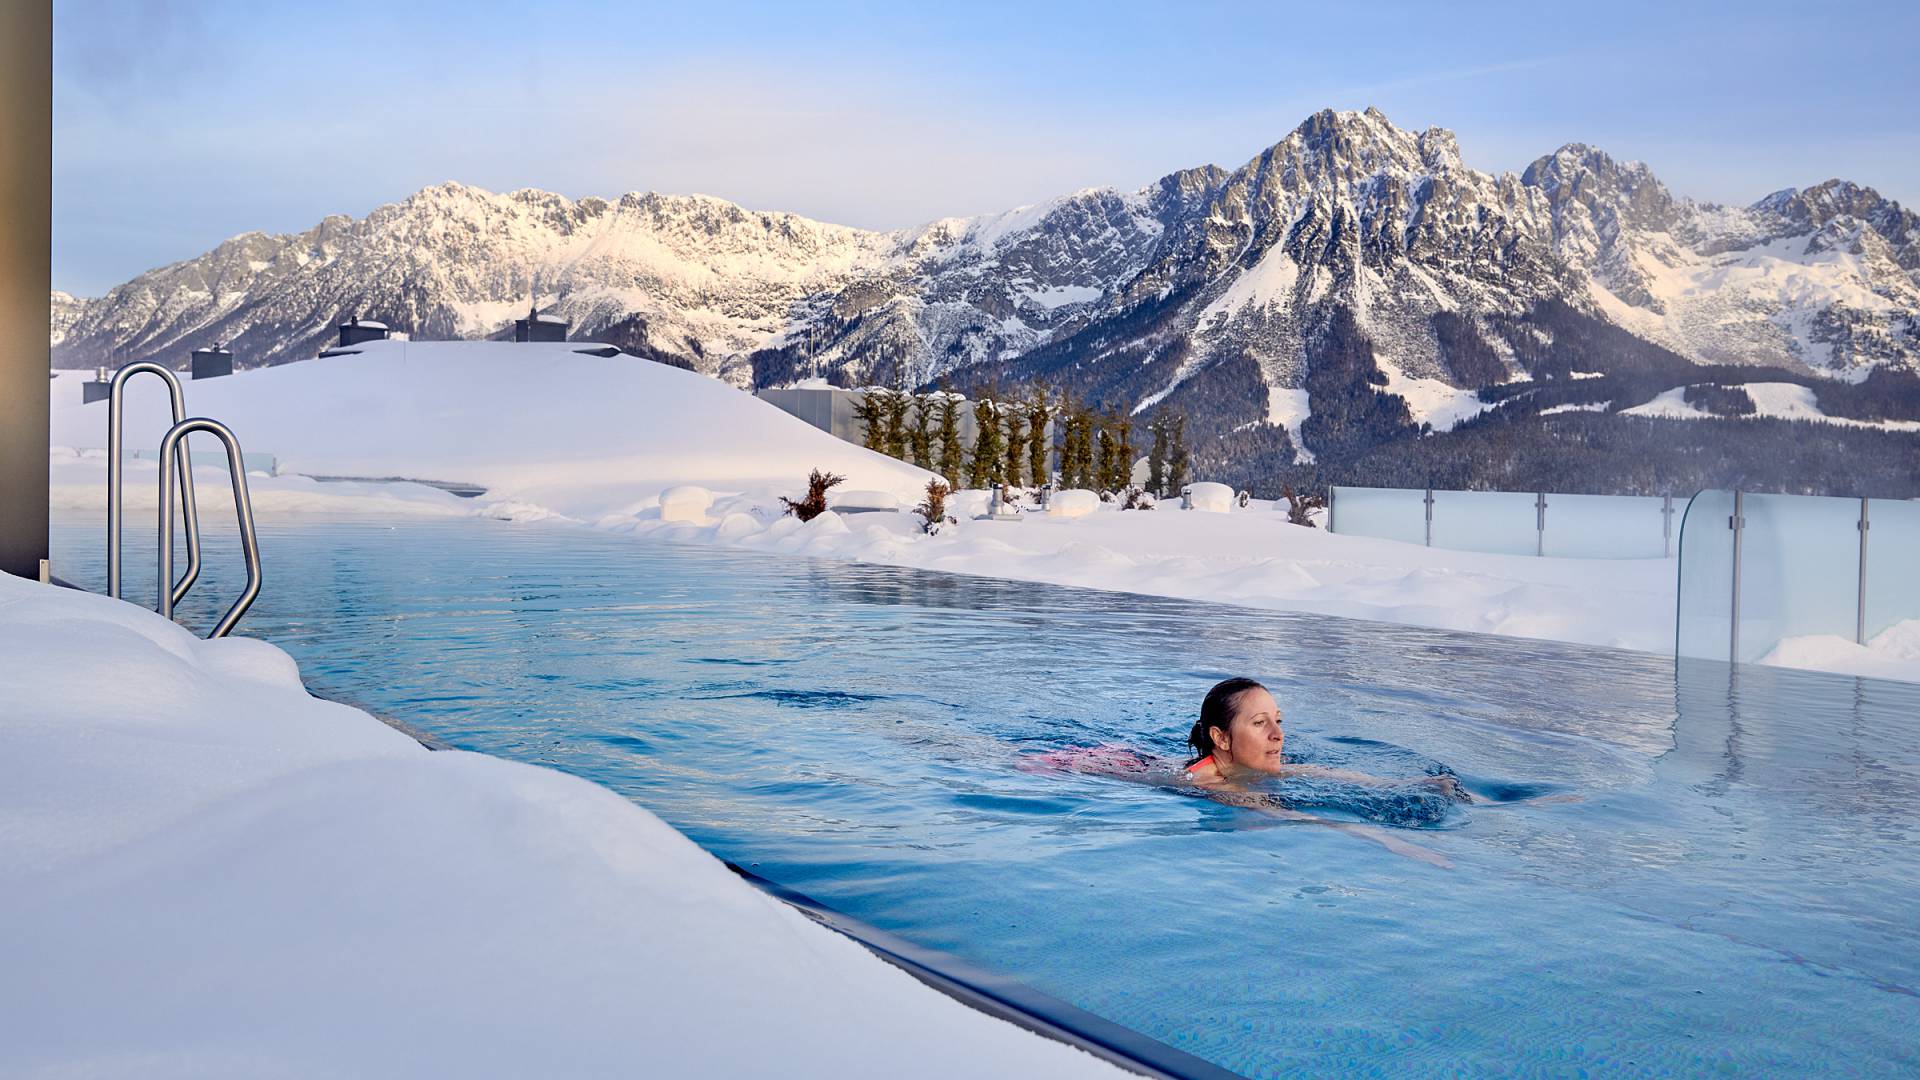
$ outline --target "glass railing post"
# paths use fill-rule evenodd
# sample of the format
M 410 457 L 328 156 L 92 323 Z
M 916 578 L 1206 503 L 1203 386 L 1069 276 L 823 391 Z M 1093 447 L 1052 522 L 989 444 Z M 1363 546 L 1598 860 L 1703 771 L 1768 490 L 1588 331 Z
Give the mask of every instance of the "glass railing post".
M 1857 594 L 1856 644 L 1866 645 L 1866 620 L 1868 533 L 1870 527 L 1869 514 L 1869 499 L 1863 496 L 1860 501 L 1860 514 L 1857 526 L 1859 533 L 1859 557 Z
M 1739 653 L 1741 582 L 1742 531 L 1745 524 L 1743 514 L 1743 492 L 1735 490 L 1733 513 L 1729 520 L 1729 527 L 1733 533 L 1731 566 L 1732 570 L 1730 612 L 1730 632 L 1729 663 L 1738 663 Z
M 1433 519 L 1434 495 L 1433 491 L 1430 487 L 1425 490 L 1424 500 L 1425 516 L 1425 545 L 1431 548 L 1433 535 Z
M 1663 517 L 1663 558 L 1672 557 L 1672 526 L 1674 511 L 1672 494 L 1666 494 L 1663 500 L 1663 507 L 1661 512 Z

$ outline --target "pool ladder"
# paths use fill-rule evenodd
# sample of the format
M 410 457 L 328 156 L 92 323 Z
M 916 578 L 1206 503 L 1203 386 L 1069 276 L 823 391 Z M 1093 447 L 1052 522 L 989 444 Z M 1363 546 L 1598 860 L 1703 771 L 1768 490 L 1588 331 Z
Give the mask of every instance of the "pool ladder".
M 176 606 L 198 579 L 202 564 L 199 525 L 186 435 L 204 431 L 221 439 L 227 454 L 247 575 L 247 587 L 207 635 L 208 639 L 227 636 L 257 598 L 264 580 L 240 445 L 231 430 L 217 420 L 186 416 L 183 388 L 175 374 L 157 363 L 137 362 L 122 366 L 113 375 L 109 395 L 107 543 L 108 594 L 122 599 L 121 545 L 124 468 L 123 458 L 124 388 L 133 377 L 142 373 L 158 376 L 170 389 L 173 423 L 161 442 L 159 484 L 158 612 L 172 620 Z M 173 498 L 176 472 L 188 552 L 188 566 L 178 582 L 173 581 Z

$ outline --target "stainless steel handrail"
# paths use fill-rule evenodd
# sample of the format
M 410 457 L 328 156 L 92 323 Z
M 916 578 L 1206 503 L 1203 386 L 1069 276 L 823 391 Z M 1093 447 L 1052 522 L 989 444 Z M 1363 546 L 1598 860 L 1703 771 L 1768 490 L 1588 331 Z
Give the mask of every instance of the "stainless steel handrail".
M 109 461 L 107 519 L 108 596 L 122 598 L 121 524 L 123 497 L 123 398 L 125 385 L 134 375 L 149 373 L 158 376 L 169 386 L 173 421 L 176 426 L 186 419 L 183 390 L 175 373 L 153 362 L 136 362 L 122 366 L 113 375 L 109 395 L 108 424 L 108 451 Z M 188 568 L 178 584 L 161 581 L 161 608 L 168 610 L 180 601 L 195 582 L 201 570 L 201 549 L 190 463 L 184 457 L 188 449 L 183 445 L 177 449 L 182 456 L 180 486 L 188 550 Z M 162 505 L 162 535 L 171 540 L 171 515 L 165 501 Z
M 263 575 L 240 445 L 231 430 L 218 421 L 201 417 L 186 419 L 173 425 L 164 437 L 160 450 L 160 515 L 158 577 L 161 601 L 160 614 L 169 619 L 173 618 L 174 598 L 168 587 L 172 572 L 172 472 L 178 456 L 185 460 L 185 437 L 192 432 L 203 431 L 213 434 L 222 441 L 226 449 L 248 578 L 246 589 L 207 636 L 211 639 L 226 636 L 245 613 L 261 590 Z

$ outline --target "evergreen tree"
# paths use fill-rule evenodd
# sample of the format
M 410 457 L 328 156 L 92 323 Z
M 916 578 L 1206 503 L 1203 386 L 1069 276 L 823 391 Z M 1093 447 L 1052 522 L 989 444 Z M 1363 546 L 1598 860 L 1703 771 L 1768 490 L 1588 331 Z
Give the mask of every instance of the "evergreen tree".
M 1098 452 L 1095 467 L 1095 483 L 1100 490 L 1114 491 L 1124 486 L 1117 481 L 1118 465 L 1118 446 L 1113 419 L 1110 411 L 1099 415 L 1097 426 L 1097 440 Z
M 1048 431 L 1047 424 L 1053 417 L 1053 406 L 1045 384 L 1040 384 L 1034 390 L 1027 407 L 1027 417 L 1029 428 L 1029 467 L 1033 485 L 1042 486 L 1049 480 L 1049 461 L 1053 440 L 1053 433 Z
M 1001 482 L 1015 486 L 1023 486 L 1026 435 L 1023 415 L 1017 403 L 1010 401 L 1000 414 L 1004 425 L 1003 465 Z
M 1157 497 L 1166 495 L 1167 488 L 1168 425 L 1166 417 L 1158 417 L 1150 422 L 1149 429 L 1153 437 L 1148 459 L 1149 475 L 1147 484 L 1149 491 Z
M 1132 477 L 1136 454 L 1132 439 L 1133 422 L 1131 416 L 1122 414 L 1116 420 L 1117 480 L 1116 491 L 1132 488 L 1133 483 Z
M 976 437 L 969 465 L 968 486 L 977 490 L 1000 481 L 1002 468 L 1002 450 L 1000 428 L 997 420 L 995 404 L 989 393 L 982 393 L 974 406 Z
M 1169 454 L 1168 481 L 1170 492 L 1177 492 L 1189 482 L 1190 470 L 1190 460 L 1184 434 L 1185 421 L 1183 415 L 1177 415 L 1172 418 L 1169 434 L 1170 448 Z
M 1092 415 L 1083 403 L 1077 401 L 1068 406 L 1066 424 L 1063 470 L 1071 487 L 1079 489 L 1092 489 L 1095 485 L 1092 452 Z
M 912 398 L 905 392 L 898 390 L 889 390 L 881 403 L 885 420 L 885 429 L 883 451 L 894 458 L 903 459 L 907 458 L 909 436 L 907 420 Z
M 935 416 L 935 403 L 932 395 L 914 395 L 913 400 L 915 421 L 909 433 L 909 440 L 912 464 L 931 470 L 935 467 L 935 457 L 932 447 Z
M 863 445 L 870 450 L 881 451 L 884 444 L 884 431 L 885 413 L 879 395 L 885 391 L 869 390 L 861 394 L 853 409 L 854 419 L 862 425 Z
M 959 396 L 944 390 L 939 396 L 939 436 L 941 447 L 938 469 L 951 485 L 962 484 L 966 478 L 962 477 L 964 450 L 959 424 Z

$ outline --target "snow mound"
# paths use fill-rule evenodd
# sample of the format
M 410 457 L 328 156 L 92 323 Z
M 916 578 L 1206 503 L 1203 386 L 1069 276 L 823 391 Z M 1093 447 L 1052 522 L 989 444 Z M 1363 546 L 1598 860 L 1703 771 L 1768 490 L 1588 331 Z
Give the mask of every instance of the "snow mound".
M 1068 489 L 1056 492 L 1051 496 L 1048 512 L 1050 516 L 1066 518 L 1078 518 L 1097 511 L 1101 504 L 1098 495 L 1093 491 L 1082 489 Z
M 1216 513 L 1229 513 L 1235 501 L 1235 492 L 1229 485 L 1212 482 L 1197 482 L 1190 485 L 1187 490 L 1190 509 Z
M 260 369 L 187 385 L 188 411 L 226 421 L 249 451 L 276 455 L 282 472 L 314 476 L 470 483 L 486 489 L 486 498 L 544 508 L 549 513 L 591 522 L 679 485 L 693 484 L 719 491 L 795 496 L 804 491 L 809 469 L 819 468 L 846 476 L 851 485 L 916 500 L 933 474 L 834 437 L 752 396 L 709 377 L 628 356 L 598 357 L 579 353 L 582 343 L 414 342 L 388 340 L 363 344 L 358 353 Z M 106 445 L 106 405 L 81 405 L 81 372 L 52 380 L 52 445 L 83 448 Z M 134 391 L 128 402 L 127 446 L 156 448 L 169 419 L 157 386 Z
M 903 504 L 902 499 L 891 493 L 882 491 L 830 489 L 830 505 L 837 510 L 894 511 L 900 510 Z
M 661 521 L 705 524 L 708 520 L 707 512 L 714 500 L 712 492 L 705 488 L 695 485 L 682 485 L 665 490 L 659 496 Z

